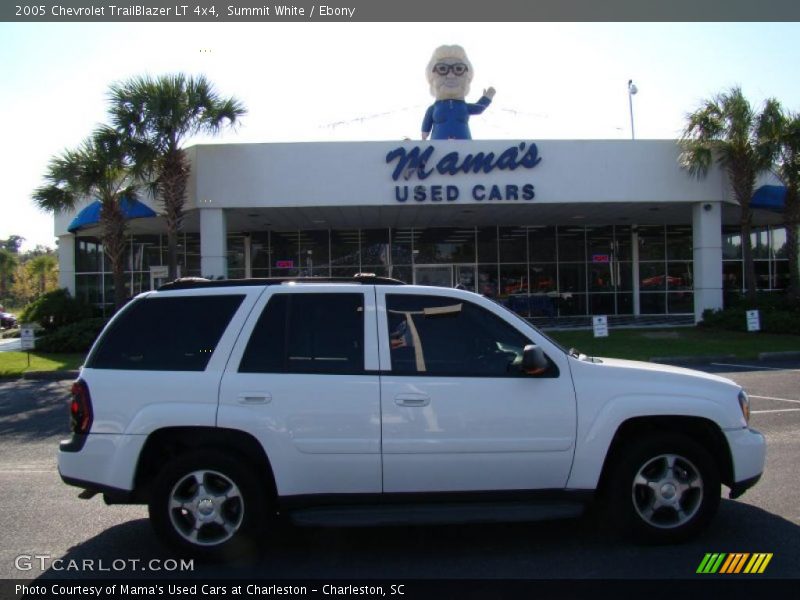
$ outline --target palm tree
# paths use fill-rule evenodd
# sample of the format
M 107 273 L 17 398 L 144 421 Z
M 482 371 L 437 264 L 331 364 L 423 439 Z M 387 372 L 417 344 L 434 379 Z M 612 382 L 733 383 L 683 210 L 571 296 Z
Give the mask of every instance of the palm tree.
M 0 248 L 0 303 L 6 297 L 9 283 L 18 263 L 17 255 L 4 248 Z
M 98 129 L 76 150 L 68 150 L 50 160 L 45 177 L 46 184 L 36 189 L 33 195 L 34 202 L 43 210 L 54 212 L 73 210 L 78 202 L 86 197 L 99 199 L 101 204 L 100 221 L 103 247 L 111 265 L 116 309 L 122 307 L 126 300 L 124 265 L 126 219 L 119 202 L 124 198 L 134 200 L 136 196 L 135 147 L 114 129 L 104 126 Z
M 750 201 L 753 195 L 757 176 L 771 167 L 777 147 L 766 133 L 772 126 L 771 124 L 780 112 L 778 102 L 769 100 L 761 113 L 756 113 L 738 86 L 727 91 L 703 102 L 701 107 L 687 116 L 687 122 L 679 142 L 681 149 L 679 164 L 695 177 L 701 178 L 707 175 L 715 160 L 726 172 L 734 196 L 740 205 L 740 222 L 747 294 L 749 300 L 755 300 L 756 288 L 755 266 L 753 261 L 751 236 L 752 216 Z
M 58 261 L 55 255 L 51 254 L 42 254 L 33 258 L 26 264 L 26 268 L 31 275 L 36 279 L 38 294 L 43 294 L 47 291 L 48 285 L 48 279 L 52 279 L 58 271 Z
M 185 152 L 181 146 L 186 139 L 197 134 L 216 134 L 225 126 L 234 126 L 247 111 L 236 98 L 222 99 L 204 76 L 192 77 L 181 74 L 152 78 L 148 76 L 139 77 L 123 83 L 112 85 L 110 92 L 112 122 L 119 132 L 148 145 L 151 151 L 146 166 L 150 173 L 154 195 L 158 201 L 162 203 L 166 220 L 168 240 L 168 274 L 171 279 L 177 278 L 177 241 L 182 222 L 186 191 L 190 168 Z
M 785 186 L 785 197 L 784 222 L 786 229 L 790 279 L 788 293 L 796 299 L 800 299 L 800 254 L 798 246 L 798 229 L 800 225 L 800 113 L 781 113 L 775 132 L 779 148 L 776 164 L 776 174 Z

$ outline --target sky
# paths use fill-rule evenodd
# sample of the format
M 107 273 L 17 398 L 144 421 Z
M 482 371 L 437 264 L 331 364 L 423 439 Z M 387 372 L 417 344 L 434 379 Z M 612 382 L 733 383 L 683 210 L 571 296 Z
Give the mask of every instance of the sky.
M 222 96 L 236 96 L 249 110 L 238 128 L 215 138 L 195 138 L 186 144 L 418 139 L 424 110 L 432 102 L 424 71 L 433 49 L 442 44 L 462 44 L 474 66 L 474 77 L 468 101 L 476 101 L 485 87 L 494 86 L 498 92 L 490 109 L 470 121 L 473 139 L 629 139 L 631 134 L 628 80 L 632 79 L 639 90 L 632 100 L 636 139 L 676 139 L 688 113 L 712 95 L 738 84 L 755 106 L 774 96 L 789 110 L 800 111 L 800 80 L 797 76 L 797 59 L 800 54 L 800 23 L 623 23 L 85 23 L 0 23 L 0 112 L 3 122 L 0 162 L 4 193 L 0 197 L 0 240 L 16 234 L 25 237 L 24 251 L 39 244 L 54 247 L 53 216 L 39 211 L 30 200 L 33 189 L 40 185 L 50 158 L 80 144 L 98 124 L 106 122 L 108 86 L 137 75 L 181 72 L 207 75 Z

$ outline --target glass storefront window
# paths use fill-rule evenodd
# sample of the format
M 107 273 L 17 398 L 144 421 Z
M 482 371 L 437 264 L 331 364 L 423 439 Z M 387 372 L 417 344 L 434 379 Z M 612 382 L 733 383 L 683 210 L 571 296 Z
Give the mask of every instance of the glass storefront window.
M 634 312 L 633 297 L 633 293 L 617 293 L 617 314 L 622 315 L 632 315 Z
M 299 259 L 299 236 L 297 231 L 281 232 L 272 231 L 270 241 L 270 250 L 271 272 L 273 277 L 281 277 L 294 276 L 297 274 L 300 262 Z
M 690 292 L 673 292 L 667 294 L 668 311 L 670 314 L 683 313 L 694 313 L 694 294 Z
M 359 267 L 361 262 L 360 239 L 360 232 L 357 230 L 332 230 L 330 233 L 331 257 L 331 265 L 335 268 L 349 266 Z
M 559 227 L 557 231 L 558 241 L 558 258 L 559 262 L 577 261 L 585 262 L 585 231 L 583 227 Z
M 772 257 L 778 259 L 788 259 L 788 252 L 786 236 L 786 229 L 778 227 L 771 230 L 771 241 Z
M 773 263 L 773 270 L 772 275 L 771 288 L 776 289 L 786 289 L 789 284 L 789 260 L 778 260 Z
M 498 243 L 497 239 L 498 231 L 498 227 L 483 227 L 477 229 L 477 258 L 479 263 L 498 263 Z
M 411 228 L 404 228 L 402 229 L 393 229 L 391 232 L 391 261 L 393 265 L 408 265 L 412 264 L 414 232 Z
M 604 227 L 587 227 L 586 231 L 587 245 L 587 250 L 586 259 L 588 263 L 599 262 L 610 262 L 615 254 L 614 232 L 612 226 Z
M 659 290 L 664 290 L 666 287 L 666 276 L 664 263 L 660 262 L 652 262 L 648 263 L 640 263 L 639 267 L 640 287 L 640 291 L 645 292 Z
M 589 290 L 594 291 L 614 291 L 614 279 L 612 276 L 612 265 L 609 263 L 594 263 L 589 265 Z
M 329 256 L 329 236 L 327 230 L 312 230 L 308 231 L 302 231 L 298 233 L 299 251 L 299 266 L 301 276 L 311 276 L 319 272 L 323 272 L 326 277 L 328 274 L 328 268 L 330 263 Z
M 586 294 L 567 294 L 561 294 L 558 303 L 560 316 L 575 316 L 586 315 Z
M 759 260 L 755 260 L 754 263 L 756 275 L 756 285 L 757 289 L 765 290 L 770 288 L 770 276 L 769 261 Z
M 691 226 L 667 226 L 667 260 L 693 260 L 693 235 Z
M 500 297 L 505 297 L 517 294 L 523 294 L 527 295 L 529 293 L 528 284 L 528 272 L 527 265 L 523 264 L 515 265 L 500 265 Z
M 640 260 L 665 260 L 665 249 L 664 226 L 641 226 L 638 228 L 639 250 L 639 256 Z
M 235 279 L 245 278 L 245 239 L 243 235 L 235 235 L 228 235 L 226 240 L 227 248 L 226 254 L 228 278 Z
M 615 259 L 619 261 L 632 261 L 631 240 L 632 233 L 630 226 L 615 226 L 615 240 L 614 244 L 615 254 Z
M 390 231 L 388 228 L 368 230 L 361 230 L 361 267 L 370 272 L 376 272 L 373 267 L 383 265 L 388 267 L 391 254 L 390 237 Z M 408 250 L 408 262 L 397 264 L 410 264 L 410 247 Z M 369 265 L 368 269 L 364 268 Z
M 589 294 L 589 310 L 591 315 L 612 315 L 616 314 L 615 301 L 615 295 L 608 293 L 603 293 L 599 294 Z
M 409 284 L 413 283 L 413 274 L 412 267 L 408 266 L 388 266 L 386 276 L 405 282 Z M 375 272 L 377 276 L 382 274 L 379 272 L 370 270 L 370 272 Z
M 96 274 L 77 274 L 75 278 L 76 292 L 76 298 L 90 304 L 98 305 L 103 303 L 103 288 L 102 275 Z
M 75 263 L 77 272 L 99 272 L 103 270 L 102 265 L 102 256 L 103 250 L 102 245 L 97 238 L 90 238 L 77 238 L 75 246 Z
M 723 259 L 742 259 L 742 247 L 740 229 L 731 227 L 723 227 L 723 234 L 722 238 L 723 248 Z
M 741 261 L 723 261 L 723 289 L 740 291 L 743 287 L 743 267 Z
M 474 229 L 466 228 L 428 228 L 415 230 L 414 260 L 415 264 L 436 264 L 475 263 L 475 234 Z
M 582 263 L 560 263 L 558 266 L 558 287 L 560 293 L 568 292 L 577 293 L 586 291 L 586 265 Z
M 530 264 L 530 293 L 541 293 L 557 291 L 557 269 L 555 264 Z
M 667 287 L 671 290 L 689 290 L 693 288 L 693 275 L 692 273 L 693 263 L 689 262 L 673 262 L 668 263 L 667 278 Z
M 499 257 L 501 263 L 522 263 L 527 262 L 527 229 L 524 227 L 499 227 Z
M 541 226 L 537 226 L 528 228 L 528 244 L 530 257 L 530 261 L 535 262 L 556 262 L 556 234 L 555 227 Z
M 270 264 L 269 249 L 269 232 L 256 232 L 251 234 L 251 264 L 253 277 L 268 277 Z
M 632 263 L 626 262 L 619 262 L 614 265 L 612 273 L 617 290 L 625 291 L 629 291 L 633 289 Z
M 498 297 L 498 268 L 496 263 L 492 264 L 482 264 L 478 265 L 478 279 L 477 292 L 488 297 L 493 298 Z
M 640 310 L 641 314 L 664 314 L 666 311 L 666 295 L 663 293 L 640 293 Z
M 770 256 L 768 230 L 765 229 L 751 232 L 751 236 L 752 254 L 754 259 L 768 259 Z

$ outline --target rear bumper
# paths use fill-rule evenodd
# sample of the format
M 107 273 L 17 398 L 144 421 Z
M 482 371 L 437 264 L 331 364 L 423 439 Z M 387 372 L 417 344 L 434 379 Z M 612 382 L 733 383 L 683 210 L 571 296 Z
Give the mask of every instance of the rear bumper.
M 733 482 L 730 497 L 735 498 L 739 497 L 748 489 L 758 482 L 763 472 L 766 458 L 766 442 L 764 436 L 758 431 L 747 428 L 725 431 L 733 463 Z
M 133 487 L 135 471 L 141 449 L 147 439 L 145 435 L 106 434 L 94 434 L 90 433 L 77 439 L 65 440 L 59 449 L 58 456 L 58 471 L 65 482 L 85 489 L 103 491 L 108 489 L 113 490 L 132 491 Z

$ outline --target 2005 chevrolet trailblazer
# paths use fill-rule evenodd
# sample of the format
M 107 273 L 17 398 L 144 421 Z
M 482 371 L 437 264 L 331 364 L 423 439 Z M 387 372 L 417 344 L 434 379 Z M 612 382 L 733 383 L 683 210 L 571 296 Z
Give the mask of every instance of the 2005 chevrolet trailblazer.
M 146 503 L 158 536 L 181 551 L 223 557 L 269 535 L 269 525 L 279 512 L 300 524 L 368 524 L 543 519 L 579 515 L 591 500 L 600 501 L 620 530 L 651 542 L 680 541 L 700 532 L 716 512 L 723 483 L 736 498 L 759 479 L 765 462 L 765 438 L 748 427 L 749 401 L 741 387 L 722 377 L 667 366 L 587 356 L 564 350 L 534 327 L 489 299 L 461 290 L 407 285 L 389 279 L 358 277 L 345 280 L 179 281 L 136 298 L 111 321 L 94 346 L 71 393 L 72 438 L 61 443 L 58 463 L 63 481 L 85 489 L 84 498 L 101 491 L 108 503 Z

